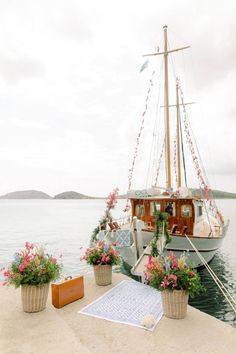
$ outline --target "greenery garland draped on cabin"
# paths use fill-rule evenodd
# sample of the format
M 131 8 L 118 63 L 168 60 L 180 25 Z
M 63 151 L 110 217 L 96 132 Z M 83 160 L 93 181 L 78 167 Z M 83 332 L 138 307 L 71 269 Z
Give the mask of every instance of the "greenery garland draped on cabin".
M 153 257 L 157 257 L 159 254 L 157 243 L 160 238 L 160 234 L 164 234 L 164 236 L 166 244 L 170 242 L 171 240 L 168 231 L 168 213 L 155 210 L 154 215 L 155 229 L 154 236 L 150 244 L 151 248 L 151 254 Z

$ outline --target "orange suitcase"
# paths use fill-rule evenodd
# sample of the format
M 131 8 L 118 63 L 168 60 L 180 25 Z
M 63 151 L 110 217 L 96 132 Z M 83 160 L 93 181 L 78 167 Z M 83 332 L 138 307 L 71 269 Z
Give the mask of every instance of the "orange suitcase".
M 81 298 L 84 297 L 84 281 L 83 276 L 81 276 L 73 278 L 71 276 L 66 278 L 65 279 L 65 280 L 59 283 L 51 284 L 52 296 L 52 302 L 53 306 L 57 308 L 61 308 L 64 306 Z

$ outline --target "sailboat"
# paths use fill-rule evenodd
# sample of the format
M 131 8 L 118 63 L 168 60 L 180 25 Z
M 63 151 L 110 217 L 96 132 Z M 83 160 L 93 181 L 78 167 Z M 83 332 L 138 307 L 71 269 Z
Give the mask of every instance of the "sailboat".
M 111 233 L 117 237 L 122 234 L 130 235 L 130 241 L 121 244 L 121 253 L 126 262 L 131 265 L 133 274 L 142 276 L 143 268 L 150 253 L 150 243 L 153 238 L 155 230 L 155 211 L 164 212 L 168 215 L 168 231 L 171 242 L 161 245 L 161 252 L 173 251 L 177 257 L 187 251 L 194 267 L 198 267 L 210 262 L 223 242 L 228 225 L 219 211 L 214 200 L 205 175 L 194 139 L 192 139 L 190 125 L 187 114 L 187 104 L 184 100 L 183 91 L 180 84 L 180 80 L 176 77 L 175 86 L 176 104 L 170 104 L 169 95 L 169 58 L 172 54 L 189 48 L 189 46 L 174 49 L 168 48 L 167 26 L 163 26 L 164 50 L 145 55 L 149 57 L 163 56 L 164 62 L 164 105 L 162 111 L 164 111 L 164 125 L 165 129 L 163 146 L 160 154 L 165 162 L 165 176 L 166 184 L 163 188 L 157 185 L 157 178 L 151 188 L 131 190 L 132 179 L 138 151 L 138 146 L 143 127 L 140 128 L 129 177 L 128 200 L 131 206 L 131 221 L 130 228 L 124 225 L 119 229 L 111 227 Z M 186 179 L 187 169 L 185 163 L 185 151 L 188 147 L 199 185 L 198 195 L 188 188 Z M 170 141 L 173 136 L 170 124 L 170 112 L 175 109 L 175 133 L 174 151 Z M 176 179 L 172 178 L 175 171 Z M 185 132 L 185 139 L 182 137 Z

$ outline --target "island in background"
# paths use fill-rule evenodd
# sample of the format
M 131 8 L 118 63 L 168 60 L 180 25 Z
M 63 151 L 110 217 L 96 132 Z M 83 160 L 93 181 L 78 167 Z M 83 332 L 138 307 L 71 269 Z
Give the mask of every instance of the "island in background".
M 23 191 L 19 191 L 8 193 L 4 195 L 0 196 L 0 199 L 104 199 L 107 197 L 95 197 L 89 196 L 73 191 L 68 191 L 58 194 L 53 197 L 41 191 L 33 190 L 27 190 Z M 214 198 L 219 199 L 236 199 L 236 193 L 232 193 L 215 190 L 212 190 L 212 191 Z M 201 194 L 199 189 L 191 189 L 192 194 L 196 197 L 200 197 Z M 126 199 L 128 195 L 124 194 L 117 197 L 120 199 Z
M 94 199 L 94 197 L 89 196 L 73 191 L 68 191 L 61 193 L 54 196 L 54 199 Z
M 35 190 L 27 190 L 23 191 L 19 191 L 8 193 L 4 195 L 0 196 L 0 199 L 54 199 L 51 196 L 43 192 Z

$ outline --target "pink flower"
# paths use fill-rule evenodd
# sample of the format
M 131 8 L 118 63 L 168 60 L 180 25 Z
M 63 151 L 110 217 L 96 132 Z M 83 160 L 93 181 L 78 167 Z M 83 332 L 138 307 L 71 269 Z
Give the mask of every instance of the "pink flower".
M 177 262 L 175 260 L 172 264 L 172 268 L 177 268 Z
M 172 260 L 176 259 L 175 258 L 175 256 L 173 252 L 171 252 L 173 251 L 169 252 L 169 258 Z
M 164 280 L 163 278 L 164 282 L 164 284 L 167 286 L 170 284 L 167 276 L 164 276 Z
M 150 274 L 149 273 L 144 271 L 144 275 L 147 280 L 150 280 Z
M 11 274 L 9 270 L 7 270 L 2 274 L 6 277 L 11 277 Z
M 23 272 L 24 270 L 24 265 L 22 264 L 20 264 L 19 269 L 20 272 Z
M 25 243 L 25 247 L 29 252 L 31 248 L 32 250 L 34 248 L 34 244 L 29 243 L 31 242 L 27 242 Z

